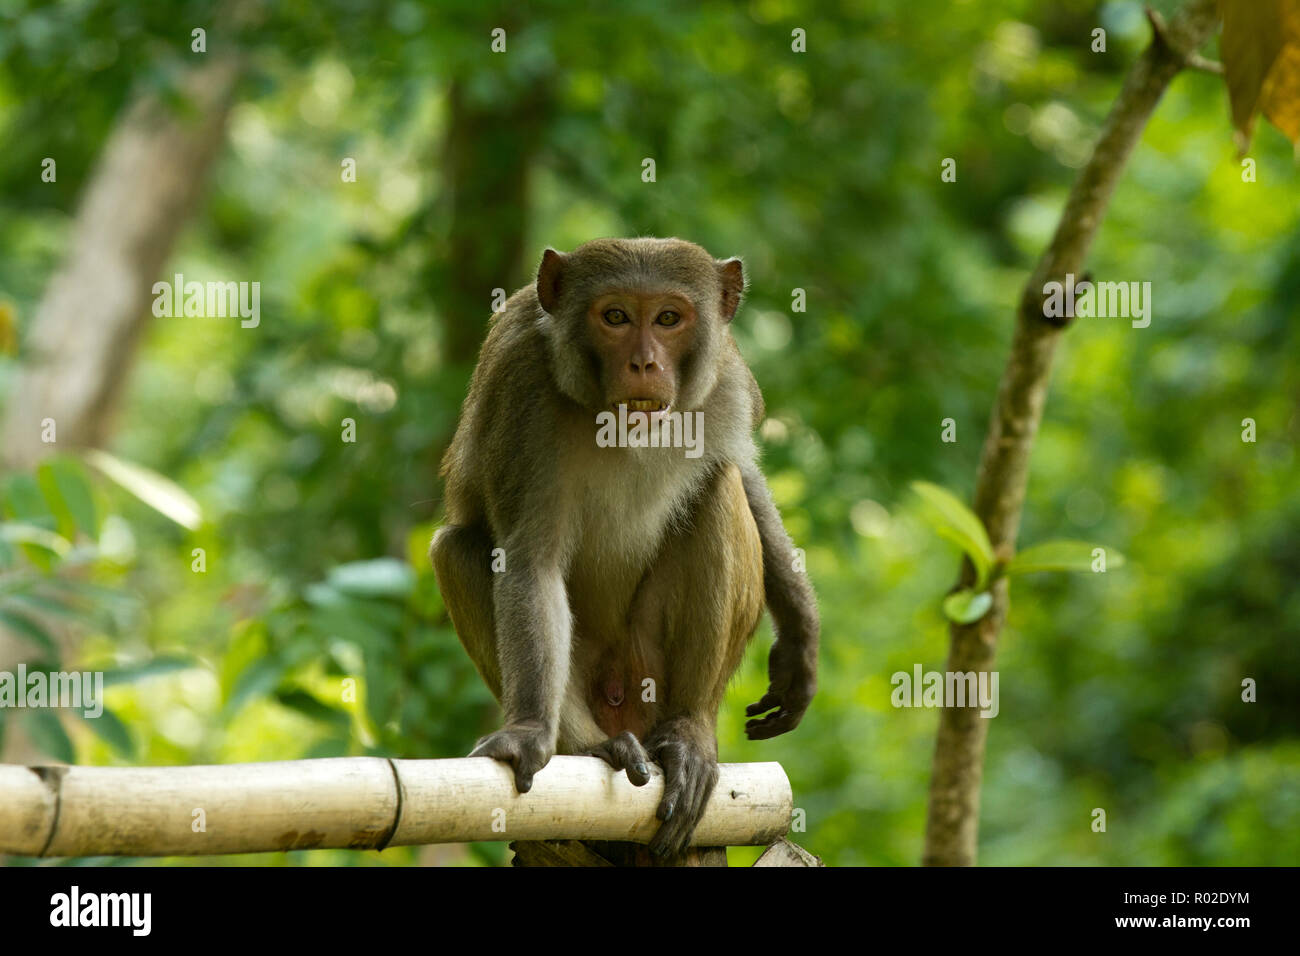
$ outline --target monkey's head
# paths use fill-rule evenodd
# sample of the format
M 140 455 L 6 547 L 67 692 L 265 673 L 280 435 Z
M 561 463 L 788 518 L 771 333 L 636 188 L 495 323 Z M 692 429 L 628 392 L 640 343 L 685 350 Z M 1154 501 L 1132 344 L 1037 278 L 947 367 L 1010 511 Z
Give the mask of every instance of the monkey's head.
M 614 410 L 621 404 L 657 417 L 672 409 L 685 412 L 699 409 L 714 387 L 730 321 L 740 304 L 745 280 L 740 259 L 716 260 L 699 245 L 676 239 L 595 239 L 566 254 L 546 248 L 538 273 L 536 291 L 542 308 L 552 368 L 561 392 L 593 411 Z

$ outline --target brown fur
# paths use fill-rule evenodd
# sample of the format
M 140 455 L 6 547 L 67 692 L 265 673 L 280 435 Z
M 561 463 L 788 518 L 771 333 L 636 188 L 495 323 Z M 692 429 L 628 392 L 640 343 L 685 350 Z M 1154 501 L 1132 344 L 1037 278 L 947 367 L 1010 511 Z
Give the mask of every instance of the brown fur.
M 793 728 L 815 689 L 816 603 L 804 577 L 789 570 L 790 545 L 757 466 L 752 432 L 762 415 L 762 399 L 728 329 L 744 288 L 739 260 L 718 261 L 698 246 L 678 240 L 637 239 L 590 242 L 567 256 L 547 250 L 535 285 L 518 291 L 491 324 L 455 436 L 444 461 L 447 521 L 430 549 L 440 587 L 461 641 L 505 712 L 506 727 L 482 740 L 474 752 L 511 762 L 521 792 L 553 752 L 596 753 L 644 784 L 647 756 L 662 763 L 667 779 L 660 817 L 666 821 L 651 847 L 667 854 L 686 845 L 716 779 L 716 717 L 726 686 L 767 602 L 773 608 L 782 660 L 765 701 L 780 712 L 749 724 L 752 737 Z M 662 398 L 675 411 L 704 413 L 703 455 L 691 459 L 679 448 L 597 447 L 595 415 L 619 401 Z M 494 547 L 504 549 L 505 573 L 491 573 Z

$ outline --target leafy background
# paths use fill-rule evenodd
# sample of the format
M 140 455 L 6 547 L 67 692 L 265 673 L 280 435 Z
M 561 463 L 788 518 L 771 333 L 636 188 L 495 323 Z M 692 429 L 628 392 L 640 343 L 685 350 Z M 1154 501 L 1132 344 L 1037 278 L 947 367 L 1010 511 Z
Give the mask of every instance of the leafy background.
M 522 11 L 457 3 L 277 3 L 237 39 L 249 64 L 210 185 L 166 271 L 262 283 L 262 326 L 245 331 L 233 319 L 156 319 L 140 343 L 106 452 L 173 483 L 118 482 L 74 453 L 2 478 L 0 626 L 25 642 L 33 661 L 109 672 L 108 714 L 100 720 L 0 711 L 8 746 L 83 764 L 194 764 L 353 754 L 459 757 L 500 718 L 452 633 L 424 552 L 439 515 L 438 456 L 452 430 L 469 371 L 462 341 L 481 338 L 491 293 L 461 286 L 450 257 L 471 236 L 487 259 L 505 235 L 523 252 L 493 284 L 512 290 L 528 281 L 541 251 L 604 235 L 679 235 L 745 261 L 752 288 L 734 331 L 766 395 L 765 471 L 820 594 L 824 636 L 820 696 L 796 733 L 758 744 L 743 739 L 743 706 L 763 694 L 770 627 L 762 625 L 719 718 L 723 761 L 780 760 L 808 822 L 796 840 L 834 865 L 919 862 L 936 712 L 891 707 L 891 674 L 943 668 L 948 636 L 941 608 L 959 553 L 930 530 L 911 482 L 929 480 L 967 500 L 1021 282 L 1054 225 L 1070 182 L 1149 29 L 1139 3 L 1069 0 L 620 3 L 616 11 L 543 3 Z M 1197 72 L 1176 80 L 1132 160 L 1089 261 L 1097 278 L 1152 282 L 1155 316 L 1146 330 L 1114 318 L 1079 322 L 1066 336 L 1033 463 L 1021 543 L 1060 538 L 1104 542 L 1129 559 L 1106 573 L 1018 577 L 999 657 L 1002 699 L 986 757 L 980 859 L 985 864 L 1280 864 L 1300 859 L 1300 483 L 1296 459 L 1300 220 L 1292 146 L 1271 126 L 1255 131 L 1256 183 L 1243 183 L 1223 80 Z M 78 194 L 124 105 L 142 90 L 168 90 L 189 59 L 190 28 L 210 22 L 209 4 L 3 3 L 0 16 L 0 396 L 24 359 L 22 333 L 71 239 Z M 502 863 L 503 844 L 361 852 L 317 851 L 170 862 L 288 864 Z M 454 164 L 454 109 L 492 118 L 493 143 L 467 172 Z M 526 201 L 465 204 L 478 187 L 520 171 Z M 201 514 L 189 529 L 139 499 Z M 508 27 L 508 53 L 489 52 L 492 27 Z M 58 156 L 58 182 L 40 182 L 44 156 Z M 358 182 L 340 182 L 342 156 L 357 158 Z M 1242 678 L 1259 681 L 1258 703 L 1240 701 Z M 1108 52 L 1090 52 L 1093 27 L 1108 30 Z M 362 687 L 356 705 L 339 697 L 347 675 Z M 792 28 L 807 30 L 808 53 L 790 52 Z M 791 312 L 791 289 L 807 290 L 808 312 Z M 340 441 L 342 418 L 357 420 L 357 443 Z M 1107 809 L 1108 832 L 1091 831 L 1092 808 Z M 957 182 L 940 182 L 943 158 L 957 159 Z M 656 158 L 658 182 L 640 181 L 645 156 Z M 939 441 L 943 418 L 956 420 L 957 442 Z M 1240 440 L 1244 417 L 1257 421 L 1258 442 Z M 193 548 L 206 549 L 206 572 L 192 571 Z

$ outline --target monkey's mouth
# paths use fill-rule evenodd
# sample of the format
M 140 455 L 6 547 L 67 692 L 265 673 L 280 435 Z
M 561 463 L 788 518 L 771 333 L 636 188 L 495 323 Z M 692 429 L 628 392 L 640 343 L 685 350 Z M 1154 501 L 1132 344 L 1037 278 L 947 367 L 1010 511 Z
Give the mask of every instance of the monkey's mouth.
M 638 398 L 627 399 L 613 403 L 615 410 L 621 405 L 626 406 L 629 412 L 641 412 L 650 414 L 667 412 L 670 403 L 656 399 Z

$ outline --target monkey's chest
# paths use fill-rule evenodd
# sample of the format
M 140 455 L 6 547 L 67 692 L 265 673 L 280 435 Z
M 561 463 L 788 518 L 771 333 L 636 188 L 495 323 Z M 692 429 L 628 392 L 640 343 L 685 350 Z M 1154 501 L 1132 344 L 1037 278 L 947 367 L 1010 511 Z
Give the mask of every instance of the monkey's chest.
M 628 614 L 641 581 L 652 566 L 672 520 L 672 511 L 657 504 L 652 515 L 620 510 L 612 496 L 603 496 L 588 505 L 581 534 L 572 553 L 566 583 L 576 634 L 580 640 L 608 645 L 622 643 Z
M 651 564 L 667 534 L 684 526 L 691 499 L 707 474 L 698 462 L 682 458 L 671 449 L 607 449 L 576 466 L 573 485 L 580 488 L 578 514 L 580 529 L 572 559 L 575 568 L 602 576 L 642 573 Z
M 573 485 L 580 489 L 579 531 L 571 551 L 566 580 L 578 638 L 606 645 L 624 643 L 629 610 L 642 580 L 650 569 L 669 535 L 680 533 L 689 525 L 689 506 L 702 475 L 699 469 L 653 456 L 634 456 L 616 453 L 597 457 L 581 475 L 574 475 Z

